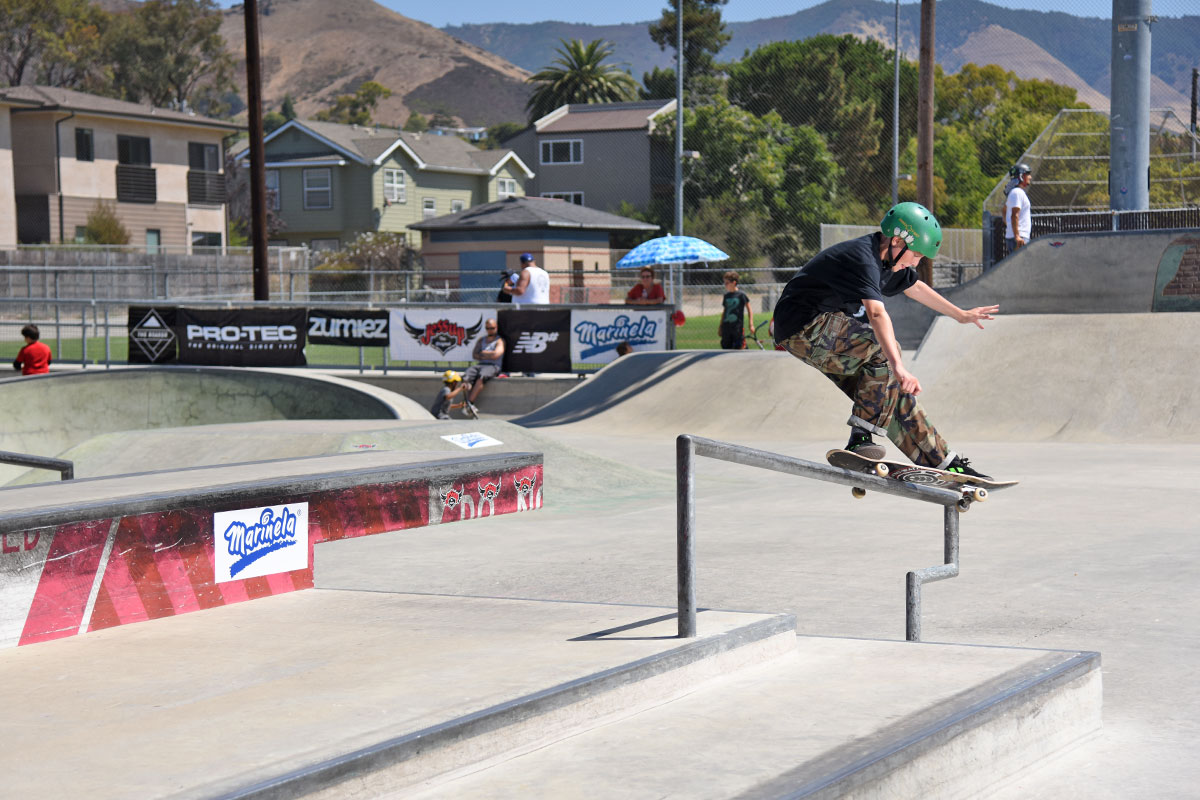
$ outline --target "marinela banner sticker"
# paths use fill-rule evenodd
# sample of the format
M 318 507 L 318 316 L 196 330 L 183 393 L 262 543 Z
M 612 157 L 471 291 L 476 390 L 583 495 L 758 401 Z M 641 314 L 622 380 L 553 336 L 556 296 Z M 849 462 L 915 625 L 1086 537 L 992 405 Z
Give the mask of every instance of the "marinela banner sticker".
M 304 569 L 308 567 L 308 502 L 303 502 L 214 513 L 214 554 L 215 582 L 219 583 Z

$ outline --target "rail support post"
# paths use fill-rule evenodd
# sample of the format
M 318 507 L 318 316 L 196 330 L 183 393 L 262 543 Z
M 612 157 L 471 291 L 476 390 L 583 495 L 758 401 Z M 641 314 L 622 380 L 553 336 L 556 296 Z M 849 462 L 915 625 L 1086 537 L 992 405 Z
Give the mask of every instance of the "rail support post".
M 694 551 L 694 530 L 695 526 L 694 503 L 694 445 L 690 436 L 682 435 L 677 438 L 677 582 L 678 604 L 678 638 L 694 638 L 697 634 L 697 616 L 695 586 Z
M 944 509 L 944 564 L 915 571 L 908 572 L 906 576 L 906 641 L 921 641 L 921 587 L 925 583 L 956 577 L 959 573 L 959 519 L 960 513 L 955 505 L 946 505 Z

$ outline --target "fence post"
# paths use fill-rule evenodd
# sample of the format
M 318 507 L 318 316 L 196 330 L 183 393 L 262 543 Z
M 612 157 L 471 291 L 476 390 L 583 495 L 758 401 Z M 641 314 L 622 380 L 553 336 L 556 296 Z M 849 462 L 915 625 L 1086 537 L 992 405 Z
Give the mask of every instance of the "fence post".
M 695 526 L 694 503 L 694 443 L 688 435 L 680 435 L 677 439 L 677 583 L 678 609 L 678 638 L 695 638 L 697 631 L 694 556 L 694 532 Z
M 85 303 L 81 308 L 81 338 L 82 354 L 81 358 L 82 366 L 81 368 L 86 369 L 87 365 L 87 335 L 86 316 L 87 306 Z
M 109 306 L 105 303 L 104 310 L 104 322 L 105 364 L 107 369 L 111 369 L 111 341 L 109 315 Z

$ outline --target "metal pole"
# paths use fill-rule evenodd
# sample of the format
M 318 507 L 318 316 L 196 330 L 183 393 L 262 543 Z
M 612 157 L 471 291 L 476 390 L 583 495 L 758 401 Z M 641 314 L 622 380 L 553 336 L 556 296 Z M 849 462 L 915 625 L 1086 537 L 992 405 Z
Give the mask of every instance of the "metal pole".
M 81 336 L 82 354 L 81 358 L 82 366 L 81 368 L 86 369 L 87 365 L 87 334 L 86 317 L 87 305 L 83 305 L 81 312 Z
M 934 211 L 933 192 L 933 149 L 935 46 L 935 0 L 921 0 L 921 22 L 919 60 L 919 100 L 917 174 L 917 201 Z
M 921 588 L 923 584 L 955 577 L 959 574 L 959 512 L 955 505 L 949 505 L 944 508 L 944 564 L 906 573 L 906 641 L 921 641 Z
M 675 0 L 677 20 L 676 31 L 677 54 L 676 73 L 676 98 L 677 102 L 676 117 L 675 178 L 675 229 L 678 236 L 683 236 L 683 107 L 683 77 L 684 63 L 683 40 L 683 8 L 684 0 Z
M 269 283 L 266 221 L 265 158 L 262 103 L 260 47 L 257 0 L 244 0 L 245 35 L 250 167 L 251 213 L 250 233 L 253 250 L 253 270 L 254 300 L 265 301 L 270 297 Z
M 1192 72 L 1191 95 L 1191 100 L 1190 129 L 1193 136 L 1192 145 L 1192 153 L 1193 161 L 1195 161 L 1197 152 L 1196 142 L 1197 130 L 1198 81 L 1200 81 L 1200 69 L 1193 68 Z
M 1150 207 L 1149 178 L 1151 59 L 1151 0 L 1113 0 L 1111 47 L 1110 182 L 1110 209 L 1114 211 L 1145 210 Z
M 677 437 L 677 585 L 678 607 L 678 638 L 694 638 L 697 634 L 694 556 L 694 533 L 695 527 L 694 504 L 694 450 L 691 437 L 683 435 Z
M 896 0 L 895 9 L 894 44 L 894 76 L 893 99 L 893 148 L 892 171 L 892 205 L 898 204 L 899 144 L 899 78 L 900 74 L 899 63 L 899 19 L 900 13 L 899 0 Z

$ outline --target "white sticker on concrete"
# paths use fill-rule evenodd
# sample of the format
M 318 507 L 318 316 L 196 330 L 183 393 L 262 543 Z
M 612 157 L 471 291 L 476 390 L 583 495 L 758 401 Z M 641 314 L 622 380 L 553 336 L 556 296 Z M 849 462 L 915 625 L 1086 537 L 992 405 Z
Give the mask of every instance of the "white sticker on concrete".
M 480 432 L 466 433 L 442 436 L 441 438 L 465 449 L 474 449 L 492 446 L 501 445 L 502 442 Z

